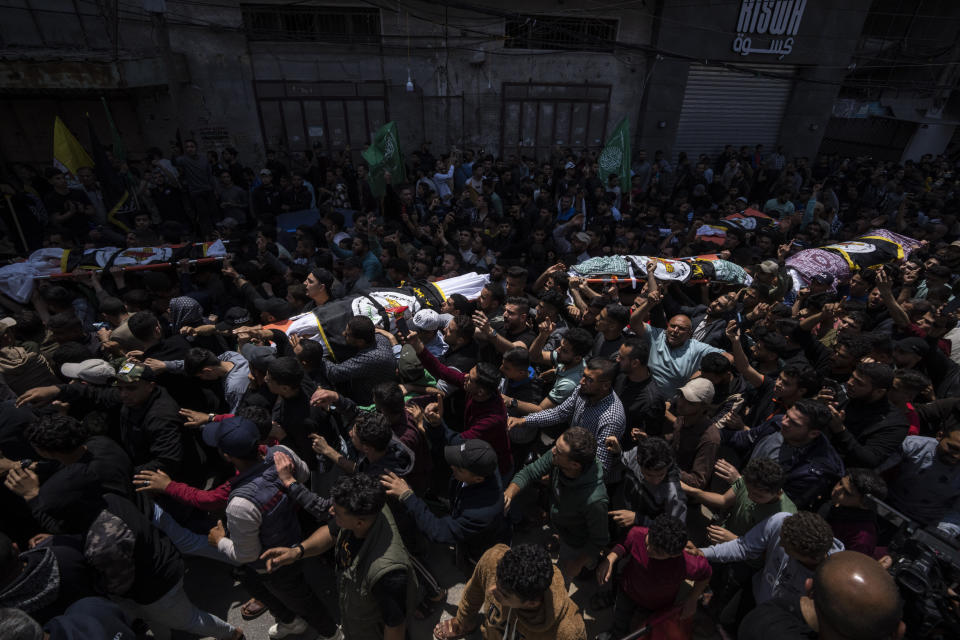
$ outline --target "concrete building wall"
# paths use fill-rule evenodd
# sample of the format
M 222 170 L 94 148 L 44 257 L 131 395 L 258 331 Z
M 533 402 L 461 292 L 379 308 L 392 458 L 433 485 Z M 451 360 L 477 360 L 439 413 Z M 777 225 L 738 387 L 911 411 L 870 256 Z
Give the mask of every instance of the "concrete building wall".
M 603 146 L 596 141 L 621 118 L 628 115 L 635 119 L 642 90 L 645 62 L 643 55 L 619 52 L 553 51 L 511 49 L 503 46 L 504 20 L 496 15 L 485 17 L 474 12 L 449 10 L 424 3 L 415 5 L 411 13 L 381 10 L 382 43 L 378 45 L 331 45 L 304 43 L 253 42 L 250 46 L 253 71 L 256 81 L 380 83 L 386 88 L 388 117 L 397 122 L 405 149 L 417 148 L 425 140 L 432 142 L 433 153 L 444 152 L 452 145 L 468 145 L 495 153 L 515 151 L 516 140 L 505 144 L 509 149 L 501 149 L 504 83 L 610 85 L 609 107 L 600 134 L 589 140 L 590 146 Z M 618 38 L 648 44 L 651 18 L 648 12 L 627 10 L 614 13 L 590 12 L 590 17 L 607 17 L 619 20 Z M 570 14 L 570 6 L 541 1 L 524 3 L 522 10 L 529 13 Z M 493 11 L 516 11 L 516 6 L 500 1 L 484 5 Z M 408 71 L 415 87 L 411 93 L 406 90 Z M 357 7 L 371 6 L 360 2 Z
M 573 3 L 533 0 L 520 6 L 501 0 L 475 5 L 478 10 L 450 9 L 438 3 L 410 2 L 379 9 L 381 36 L 376 44 L 283 41 L 250 41 L 244 28 L 242 4 L 237 0 L 196 3 L 185 0 L 166 0 L 166 32 L 133 4 L 120 10 L 120 41 L 114 46 L 108 21 L 93 0 L 75 0 L 81 14 L 70 20 L 71 1 L 39 22 L 23 10 L 0 9 L 0 34 L 6 48 L 0 55 L 0 92 L 19 99 L 44 97 L 68 108 L 71 100 L 88 97 L 79 86 L 66 89 L 55 65 L 104 63 L 101 75 L 115 87 L 87 87 L 87 94 L 109 93 L 135 105 L 138 144 L 166 148 L 176 136 L 197 138 L 203 148 L 238 147 L 248 164 L 260 161 L 280 120 L 289 116 L 296 140 L 285 134 L 277 150 L 298 162 L 316 142 L 322 152 L 339 152 L 349 143 L 355 156 L 382 119 L 396 120 L 407 153 L 426 140 L 436 156 L 456 143 L 508 156 L 516 152 L 544 157 L 551 145 L 600 147 L 619 118 L 630 117 L 635 149 L 662 149 L 675 158 L 677 127 L 691 64 L 746 66 L 790 65 L 795 78 L 782 118 L 778 141 L 789 153 L 813 156 L 820 144 L 873 0 L 766 2 L 705 0 L 613 6 L 604 0 Z M 504 14 L 519 11 L 529 14 L 618 20 L 616 52 L 515 49 L 505 46 Z M 802 5 L 803 14 L 789 54 L 753 53 L 745 56 L 733 50 L 740 16 L 746 4 L 793 10 Z M 530 123 L 550 120 L 560 132 L 568 121 L 571 134 L 581 125 L 581 134 L 552 139 L 547 126 L 532 130 Z M 301 3 L 297 6 L 328 5 L 369 10 L 372 5 L 358 0 Z M 351 119 L 319 107 L 329 98 L 355 110 Z M 38 153 L 24 144 L 3 150 L 5 160 Z M 585 87 L 600 87 L 600 97 L 565 99 Z M 258 4 L 290 8 L 289 0 L 259 0 Z M 743 118 L 750 118 L 750 95 L 743 95 Z M 766 48 L 769 38 L 753 35 L 755 48 Z M 51 73 L 37 74 L 38 59 Z M 15 139 L 32 139 L 26 127 Z M 406 91 L 408 69 L 415 90 Z
M 765 65 L 792 65 L 796 67 L 794 85 L 782 122 L 779 141 L 788 153 L 813 156 L 830 116 L 830 110 L 850 61 L 871 0 L 851 0 L 842 4 L 825 0 L 798 0 L 787 7 L 791 11 L 804 2 L 803 15 L 789 54 L 752 53 L 745 55 L 734 51 L 739 18 L 745 4 L 760 4 L 746 2 L 703 2 L 698 5 L 663 2 L 661 18 L 654 28 L 654 46 L 686 58 L 654 60 L 650 82 L 655 89 L 647 93 L 642 110 L 638 144 L 650 149 L 661 149 L 673 156 L 683 149 L 675 149 L 676 126 L 686 88 L 686 81 L 690 64 L 704 62 L 742 67 L 761 67 Z M 771 36 L 753 34 L 752 47 L 764 49 L 769 47 Z M 743 95 L 743 118 L 749 118 L 751 105 L 749 95 Z M 778 3 L 767 3 L 774 9 Z

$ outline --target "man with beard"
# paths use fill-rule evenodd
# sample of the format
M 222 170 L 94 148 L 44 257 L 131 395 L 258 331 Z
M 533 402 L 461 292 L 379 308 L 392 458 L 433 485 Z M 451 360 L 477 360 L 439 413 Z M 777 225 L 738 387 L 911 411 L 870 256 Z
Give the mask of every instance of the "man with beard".
M 484 312 L 478 311 L 474 313 L 473 320 L 476 327 L 475 338 L 481 342 L 480 353 L 480 360 L 492 364 L 499 365 L 502 353 L 514 347 L 520 347 L 529 348 L 537 335 L 528 325 L 530 306 L 526 298 L 522 297 L 508 297 L 503 310 L 503 323 L 502 328 L 498 330 L 493 326 Z
M 725 345 L 724 329 L 728 320 L 735 316 L 737 298 L 735 293 L 724 293 L 712 301 L 705 308 L 701 306 L 689 309 L 692 329 L 692 338 L 718 348 Z
M 887 393 L 893 384 L 894 372 L 890 366 L 878 363 L 864 362 L 859 364 L 843 387 L 848 400 L 839 399 L 835 394 L 842 389 L 823 389 L 818 397 L 828 403 L 833 417 L 830 426 L 832 442 L 847 466 L 875 468 L 896 452 L 908 433 L 909 422 L 905 413 L 888 400 Z
M 905 437 L 899 451 L 888 459 L 877 471 L 882 473 L 892 468 L 897 468 L 897 475 L 889 484 L 888 500 L 890 504 L 913 520 L 925 526 L 934 526 L 952 536 L 960 535 L 960 423 L 953 423 L 946 427 L 938 438 L 911 436 Z
M 523 428 L 540 428 L 563 423 L 568 424 L 572 427 L 585 427 L 597 441 L 597 458 L 605 473 L 609 472 L 615 460 L 606 447 L 606 438 L 612 436 L 619 438 L 624 432 L 626 421 L 622 403 L 612 389 L 616 373 L 616 364 L 608 359 L 596 357 L 588 361 L 580 382 L 578 390 L 557 407 L 533 413 L 523 418 L 508 417 L 508 429 Z
M 676 416 L 671 442 L 676 454 L 682 482 L 697 488 L 705 488 L 709 483 L 720 442 L 720 431 L 714 427 L 711 417 L 712 402 L 715 394 L 714 386 L 709 380 L 701 377 L 688 381 L 679 391 L 670 409 Z
M 651 351 L 648 365 L 656 383 L 662 389 L 680 388 L 699 368 L 700 361 L 706 353 L 726 353 L 721 350 L 692 338 L 692 325 L 690 317 L 682 314 L 670 317 L 666 329 L 646 325 L 643 321 L 646 309 L 642 306 L 636 310 L 631 318 L 631 327 L 640 337 L 649 336 Z M 721 330 L 726 323 L 720 323 Z

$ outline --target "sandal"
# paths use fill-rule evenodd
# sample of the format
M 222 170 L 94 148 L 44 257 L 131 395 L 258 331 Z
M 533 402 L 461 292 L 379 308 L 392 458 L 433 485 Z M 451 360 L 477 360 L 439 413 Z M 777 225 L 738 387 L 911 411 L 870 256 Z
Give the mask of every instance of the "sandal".
M 448 591 L 444 589 L 435 596 L 431 598 L 423 598 L 418 604 L 414 612 L 414 617 L 418 620 L 423 620 L 431 616 L 436 610 L 438 606 L 446 603 Z
M 241 615 L 244 620 L 253 620 L 260 616 L 268 610 L 265 604 L 255 598 L 252 598 L 241 606 L 240 611 Z
M 436 640 L 458 640 L 464 638 L 471 633 L 474 629 L 461 629 L 461 633 L 456 633 L 453 629 L 455 617 L 440 621 L 434 628 L 432 637 Z

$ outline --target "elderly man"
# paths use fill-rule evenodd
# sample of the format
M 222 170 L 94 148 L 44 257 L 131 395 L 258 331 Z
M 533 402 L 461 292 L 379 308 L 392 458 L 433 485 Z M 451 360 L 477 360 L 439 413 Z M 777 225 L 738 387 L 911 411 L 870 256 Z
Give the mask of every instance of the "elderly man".
M 659 289 L 655 276 L 656 262 L 650 261 L 647 266 L 648 295 L 638 300 L 630 319 L 630 328 L 640 337 L 649 339 L 651 348 L 648 364 L 650 372 L 659 388 L 664 391 L 681 387 L 699 368 L 702 357 L 708 353 L 721 353 L 732 361 L 732 356 L 721 350 L 693 338 L 693 325 L 689 316 L 681 314 L 675 315 L 669 318 L 666 329 L 652 326 L 646 324 L 651 309 L 662 302 L 663 294 Z
M 644 321 L 648 310 L 648 305 L 642 303 L 631 316 L 631 328 L 640 336 L 649 336 L 651 348 L 648 364 L 650 372 L 659 388 L 663 390 L 679 388 L 699 369 L 701 358 L 708 353 L 720 353 L 727 356 L 726 352 L 692 338 L 692 323 L 688 316 L 680 314 L 670 318 L 665 329 L 646 325 Z

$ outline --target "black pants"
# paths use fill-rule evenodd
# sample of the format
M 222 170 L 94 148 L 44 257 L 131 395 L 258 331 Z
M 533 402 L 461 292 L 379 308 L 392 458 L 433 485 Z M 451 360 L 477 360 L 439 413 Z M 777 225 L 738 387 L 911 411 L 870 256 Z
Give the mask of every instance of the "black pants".
M 629 597 L 622 587 L 617 590 L 613 616 L 613 621 L 611 633 L 614 638 L 619 638 L 628 634 L 631 630 L 632 622 L 639 609 L 638 604 Z
M 222 216 L 213 191 L 204 191 L 189 194 L 189 200 L 194 212 L 195 218 L 195 223 L 199 230 L 204 233 L 211 231 L 214 227 L 215 223 L 221 220 Z
M 264 603 L 277 621 L 281 623 L 291 623 L 298 614 L 323 636 L 332 636 L 336 630 L 336 625 L 326 608 L 313 591 L 304 576 L 301 563 L 276 568 L 270 573 L 259 573 L 248 566 L 244 568 L 241 582 L 251 595 Z

